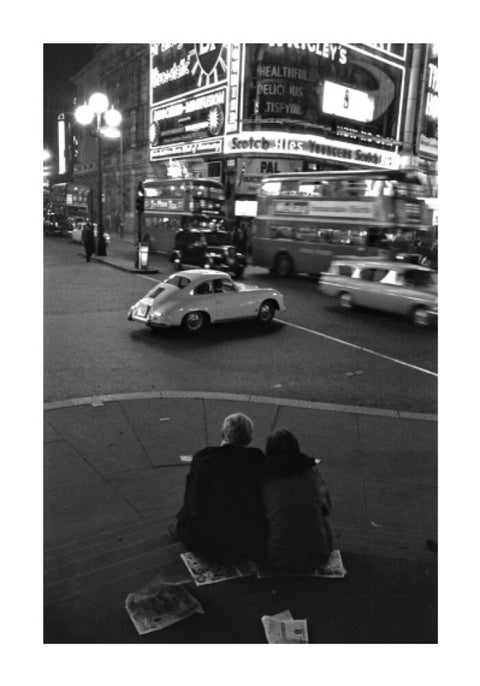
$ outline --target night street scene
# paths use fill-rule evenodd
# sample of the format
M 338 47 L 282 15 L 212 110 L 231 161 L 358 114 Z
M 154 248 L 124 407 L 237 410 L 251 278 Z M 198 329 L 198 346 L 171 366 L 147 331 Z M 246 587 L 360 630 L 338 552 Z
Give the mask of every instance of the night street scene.
M 437 45 L 433 43 L 244 43 L 44 43 L 43 258 L 44 644 L 285 644 L 438 644 L 438 184 Z

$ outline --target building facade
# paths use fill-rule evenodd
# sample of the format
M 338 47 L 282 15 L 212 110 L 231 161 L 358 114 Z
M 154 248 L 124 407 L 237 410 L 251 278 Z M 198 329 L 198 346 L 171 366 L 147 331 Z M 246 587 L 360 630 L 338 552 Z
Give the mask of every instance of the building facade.
M 105 93 L 111 105 L 121 112 L 120 139 L 102 139 L 103 215 L 105 229 L 122 233 L 133 233 L 135 229 L 135 193 L 138 182 L 152 173 L 148 159 L 148 90 L 149 84 L 148 69 L 149 53 L 148 44 L 108 44 L 98 46 L 91 62 L 74 77 L 77 92 L 76 101 L 77 105 L 83 104 L 95 90 Z M 76 140 L 76 156 L 74 168 L 74 181 L 83 186 L 89 186 L 92 190 L 92 213 L 95 218 L 97 203 L 97 159 L 96 142 L 88 128 L 76 124 L 74 128 Z
M 226 188 L 228 224 L 253 218 L 255 211 L 255 194 L 260 181 L 266 174 L 290 171 L 415 167 L 425 172 L 429 181 L 429 195 L 435 205 L 438 154 L 437 85 L 438 57 L 434 46 L 427 44 L 385 43 L 381 44 L 303 43 L 223 44 L 217 43 L 98 45 L 93 61 L 75 77 L 79 105 L 95 90 L 102 90 L 123 116 L 121 140 L 106 141 L 103 150 L 104 217 L 121 214 L 126 232 L 135 230 L 135 189 L 140 179 L 185 176 L 218 178 Z M 74 181 L 95 188 L 96 161 L 94 140 L 84 131 L 77 131 L 78 141 Z

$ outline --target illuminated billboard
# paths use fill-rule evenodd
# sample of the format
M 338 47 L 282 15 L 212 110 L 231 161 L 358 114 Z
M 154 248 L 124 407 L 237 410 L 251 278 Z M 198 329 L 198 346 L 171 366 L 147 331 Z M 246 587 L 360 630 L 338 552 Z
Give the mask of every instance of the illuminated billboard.
M 427 46 L 426 60 L 424 76 L 424 89 L 420 120 L 420 126 L 417 150 L 419 154 L 434 158 L 438 158 L 438 88 L 437 84 L 438 62 L 438 55 L 436 46 L 432 44 Z
M 405 97 L 406 44 L 278 43 L 243 44 L 207 43 L 159 43 L 150 45 L 150 160 L 156 161 L 203 156 L 234 155 L 303 157 L 322 159 L 346 164 L 392 168 L 398 166 L 398 150 Z
M 379 146 L 392 149 L 399 140 L 405 77 L 406 44 L 381 44 L 359 45 L 335 43 L 265 43 L 246 45 L 245 68 L 245 89 L 243 111 L 243 130 L 273 129 L 287 124 L 289 131 L 306 132 L 338 140 L 354 140 L 365 145 Z
M 159 43 L 150 45 L 150 158 L 154 160 L 180 155 L 187 156 L 203 153 L 217 153 L 222 151 L 224 134 L 227 91 L 227 73 L 228 45 L 221 43 Z

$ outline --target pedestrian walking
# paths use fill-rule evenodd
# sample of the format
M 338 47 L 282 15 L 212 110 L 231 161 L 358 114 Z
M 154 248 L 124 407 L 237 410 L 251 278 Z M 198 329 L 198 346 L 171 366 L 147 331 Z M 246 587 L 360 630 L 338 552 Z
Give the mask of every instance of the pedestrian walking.
M 91 262 L 91 256 L 95 251 L 95 241 L 94 230 L 93 225 L 88 221 L 83 231 L 83 241 L 85 252 L 86 262 Z

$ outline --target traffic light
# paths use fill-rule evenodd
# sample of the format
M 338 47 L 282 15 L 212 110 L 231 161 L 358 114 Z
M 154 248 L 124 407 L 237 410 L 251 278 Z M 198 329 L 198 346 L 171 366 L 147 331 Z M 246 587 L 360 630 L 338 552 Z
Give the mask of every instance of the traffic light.
M 141 214 L 144 210 L 145 198 L 145 193 L 144 188 L 142 182 L 139 182 L 137 187 L 136 202 L 136 211 Z

